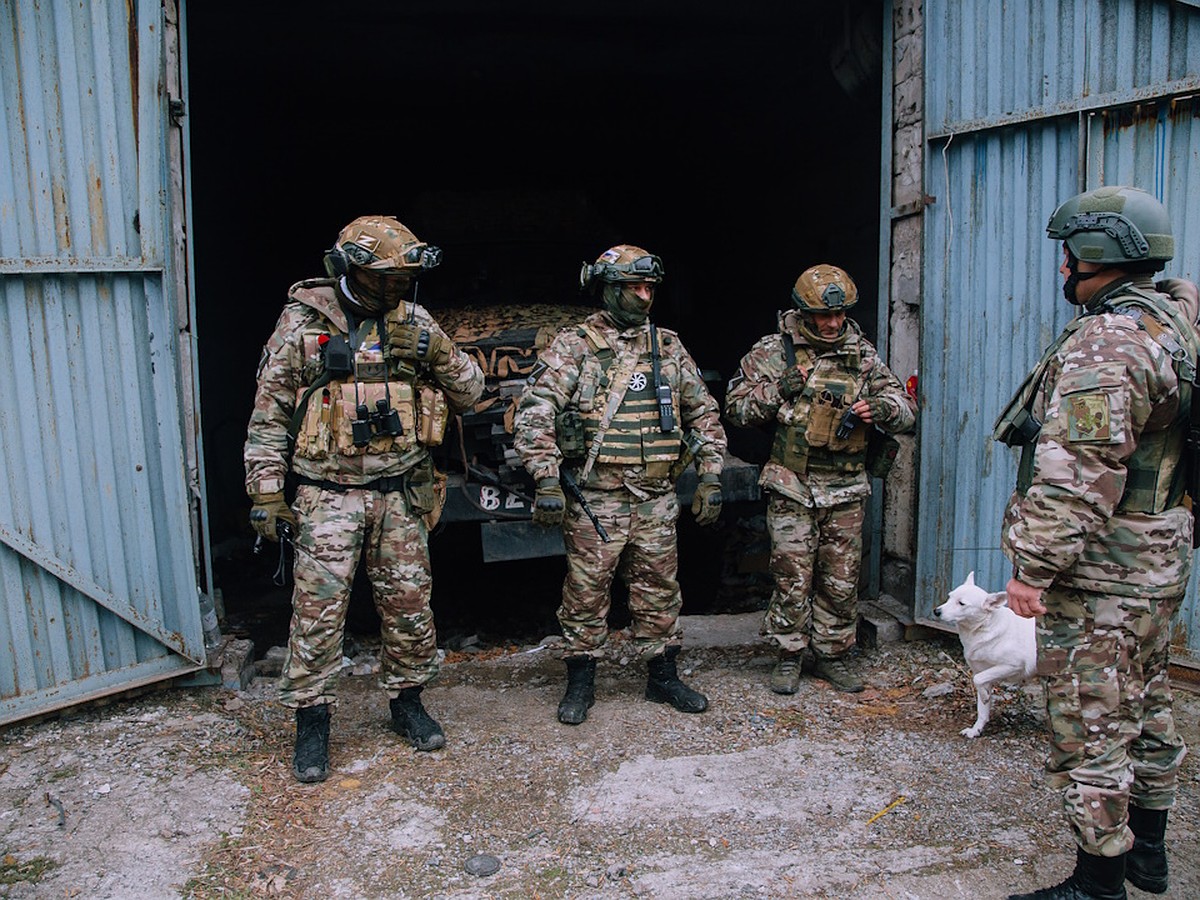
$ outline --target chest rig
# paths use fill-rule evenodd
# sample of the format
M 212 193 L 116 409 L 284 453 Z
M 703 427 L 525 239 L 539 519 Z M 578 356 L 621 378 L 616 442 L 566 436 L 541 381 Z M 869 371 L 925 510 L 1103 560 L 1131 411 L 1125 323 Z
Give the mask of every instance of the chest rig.
M 583 434 L 583 446 L 591 448 L 599 435 L 599 445 L 595 457 L 595 462 L 620 465 L 644 465 L 665 471 L 680 455 L 682 440 L 678 410 L 678 368 L 674 360 L 659 356 L 656 339 L 650 352 L 631 350 L 618 355 L 599 331 L 585 322 L 576 332 L 587 341 L 591 352 L 583 363 L 577 388 L 571 404 L 577 409 Z M 607 407 L 613 402 L 613 391 L 623 392 L 618 405 L 605 425 Z
M 323 459 L 333 456 L 356 456 L 403 452 L 418 444 L 430 446 L 440 445 L 449 413 L 443 392 L 424 382 L 410 362 L 391 356 L 386 349 L 388 323 L 397 324 L 404 314 L 404 306 L 380 319 L 365 319 L 345 333 L 325 317 L 307 324 L 300 336 L 304 361 L 290 433 L 294 440 L 293 455 L 307 459 Z
M 1179 399 L 1176 417 L 1164 427 L 1143 431 L 1134 451 L 1126 461 L 1126 486 L 1115 511 L 1158 514 L 1181 504 L 1185 492 L 1191 493 L 1186 478 L 1192 451 L 1188 431 L 1189 419 L 1195 420 L 1197 344 L 1193 329 L 1166 300 L 1157 294 L 1126 284 L 1120 293 L 1072 321 L 1048 349 L 996 421 L 993 439 L 1021 448 L 1016 490 L 1023 497 L 1032 483 L 1034 456 L 1042 425 L 1033 412 L 1051 364 L 1060 347 L 1091 315 L 1110 313 L 1128 316 L 1168 352 L 1177 376 Z M 1197 456 L 1189 468 L 1200 472 L 1200 444 L 1196 444 Z
M 838 437 L 839 425 L 848 410 L 859 398 L 864 381 L 861 372 L 861 348 L 856 334 L 852 333 L 838 349 L 810 357 L 811 371 L 800 394 L 780 408 L 770 459 L 801 475 L 811 469 L 835 472 L 856 473 L 865 470 L 868 429 L 860 422 L 844 437 Z M 797 357 L 791 334 L 782 333 L 785 363 L 790 367 L 796 365 Z

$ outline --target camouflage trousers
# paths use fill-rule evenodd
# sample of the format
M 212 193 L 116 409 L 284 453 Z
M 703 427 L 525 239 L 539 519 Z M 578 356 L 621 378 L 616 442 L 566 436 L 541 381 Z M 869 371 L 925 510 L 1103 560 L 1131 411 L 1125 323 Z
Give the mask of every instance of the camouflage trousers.
M 857 589 L 863 549 L 862 531 L 866 501 L 858 500 L 825 508 L 809 508 L 776 492 L 768 493 L 767 527 L 771 540 L 770 569 L 775 585 L 761 633 L 774 639 L 784 651 L 798 651 L 810 646 L 822 655 L 840 656 L 855 644 L 857 624 Z
M 1174 804 L 1178 768 L 1187 750 L 1174 725 L 1168 670 L 1170 620 L 1180 599 L 1157 600 L 1123 597 L 1052 587 L 1042 594 L 1047 613 L 1038 621 L 1038 671 L 1044 682 L 1052 740 L 1046 767 L 1049 785 L 1062 790 L 1066 815 L 1078 844 L 1092 855 L 1115 856 L 1130 850 L 1134 839 L 1127 825 L 1128 803 L 1147 809 L 1167 809 Z
M 296 708 L 335 702 L 336 680 L 342 664 L 344 626 L 354 577 L 361 555 L 364 559 L 376 609 L 382 619 L 381 686 L 394 698 L 402 688 L 424 684 L 437 674 L 436 635 L 429 602 L 432 585 L 425 527 L 420 517 L 410 514 L 403 491 L 335 490 L 306 485 L 299 488 L 294 508 L 300 523 L 295 536 L 293 611 L 287 656 L 280 684 L 280 699 L 284 705 Z
M 607 617 L 611 606 L 611 584 L 618 571 L 628 586 L 633 642 L 642 657 L 660 655 L 668 645 L 680 643 L 681 634 L 677 621 L 682 601 L 677 579 L 676 523 L 680 509 L 674 490 L 643 502 L 623 488 L 615 490 L 584 489 L 584 495 L 610 537 L 610 543 L 604 543 L 575 500 L 569 498 L 563 528 L 568 567 L 562 594 L 562 603 L 557 614 L 567 645 L 563 656 L 588 655 L 599 656 L 608 635 Z

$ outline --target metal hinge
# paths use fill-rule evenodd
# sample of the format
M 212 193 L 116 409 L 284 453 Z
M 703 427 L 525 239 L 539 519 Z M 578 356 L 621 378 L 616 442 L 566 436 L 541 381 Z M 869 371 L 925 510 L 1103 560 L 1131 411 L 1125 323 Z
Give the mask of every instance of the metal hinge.
M 169 114 L 174 124 L 179 125 L 181 121 L 186 115 L 186 108 L 184 100 L 175 98 L 169 98 L 168 103 Z

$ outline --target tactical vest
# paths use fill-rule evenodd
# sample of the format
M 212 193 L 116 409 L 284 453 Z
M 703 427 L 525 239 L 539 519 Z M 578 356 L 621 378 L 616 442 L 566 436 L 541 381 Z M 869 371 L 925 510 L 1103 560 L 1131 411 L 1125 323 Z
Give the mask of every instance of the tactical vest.
M 1184 453 L 1198 349 L 1192 330 L 1175 309 L 1158 295 L 1127 284 L 1123 292 L 1101 304 L 1097 309 L 1074 320 L 1046 352 L 997 421 L 994 435 L 997 439 L 1022 448 L 1016 490 L 1023 497 L 1032 483 L 1034 454 L 1041 425 L 1032 417 L 1032 407 L 1039 392 L 1050 360 L 1068 336 L 1076 331 L 1088 316 L 1106 312 L 1130 316 L 1138 322 L 1138 326 L 1164 347 L 1172 358 L 1178 381 L 1179 399 L 1176 419 L 1162 430 L 1142 432 L 1134 451 L 1126 461 L 1126 479 L 1125 490 L 1116 507 L 1116 512 L 1158 514 L 1182 504 L 1185 491 Z M 1012 426 L 1017 422 L 1027 423 L 1019 435 Z
M 419 443 L 430 447 L 441 443 L 449 411 L 442 391 L 419 380 L 416 371 L 407 361 L 384 355 L 376 320 L 365 320 L 348 336 L 325 318 L 311 323 L 300 333 L 305 360 L 302 377 L 305 385 L 297 391 L 293 454 L 300 458 L 319 460 L 334 455 L 349 457 L 402 452 Z M 354 366 L 350 374 L 331 375 L 325 368 L 325 350 L 329 338 L 340 335 L 348 340 L 353 352 Z M 399 434 L 382 433 L 375 427 L 368 443 L 355 445 L 353 423 L 392 410 L 398 414 Z M 395 323 L 403 313 L 399 311 L 389 311 L 384 323 Z
M 846 438 L 838 438 L 836 433 L 845 414 L 859 397 L 862 382 L 860 345 L 856 334 L 851 334 L 837 351 L 818 356 L 802 391 L 792 402 L 790 421 L 781 422 L 776 428 L 770 459 L 799 474 L 814 469 L 825 471 L 852 473 L 863 471 L 865 467 L 868 428 L 860 421 Z
M 677 362 L 664 355 L 660 361 L 660 376 L 662 383 L 671 385 L 675 428 L 667 432 L 662 431 L 654 385 L 652 361 L 649 352 L 639 354 L 618 409 L 603 432 L 596 461 L 615 465 L 670 464 L 679 458 L 682 446 L 678 401 L 679 383 Z M 586 338 L 593 352 L 584 362 L 573 403 L 578 408 L 583 427 L 585 448 L 590 446 L 600 430 L 614 376 L 618 372 L 617 356 L 598 331 L 588 326 L 580 326 L 576 333 Z

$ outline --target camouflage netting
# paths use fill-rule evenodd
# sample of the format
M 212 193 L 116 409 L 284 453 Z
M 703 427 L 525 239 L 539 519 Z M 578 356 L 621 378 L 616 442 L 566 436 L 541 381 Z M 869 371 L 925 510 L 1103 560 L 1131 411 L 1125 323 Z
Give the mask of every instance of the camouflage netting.
M 463 415 L 463 433 L 468 457 L 483 457 L 494 466 L 508 465 L 520 468 L 511 444 L 512 424 L 515 407 L 528 375 L 536 363 L 538 352 L 547 345 L 561 328 L 579 323 L 596 310 L 590 307 L 541 304 L 508 304 L 431 311 L 441 326 L 460 348 L 476 359 L 485 375 L 485 389 L 473 411 Z

